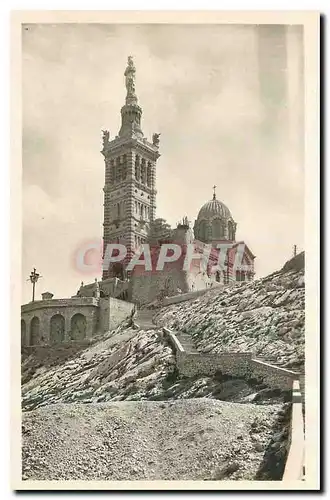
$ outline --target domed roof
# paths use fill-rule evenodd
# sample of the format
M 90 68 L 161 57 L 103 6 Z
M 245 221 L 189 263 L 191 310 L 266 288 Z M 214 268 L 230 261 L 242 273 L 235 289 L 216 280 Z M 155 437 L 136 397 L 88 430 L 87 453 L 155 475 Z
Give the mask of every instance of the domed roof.
M 218 200 L 217 200 L 214 195 L 213 199 L 204 204 L 201 208 L 198 215 L 198 219 L 209 219 L 218 216 L 221 218 L 227 219 L 232 218 L 231 214 L 228 208 L 225 204 Z

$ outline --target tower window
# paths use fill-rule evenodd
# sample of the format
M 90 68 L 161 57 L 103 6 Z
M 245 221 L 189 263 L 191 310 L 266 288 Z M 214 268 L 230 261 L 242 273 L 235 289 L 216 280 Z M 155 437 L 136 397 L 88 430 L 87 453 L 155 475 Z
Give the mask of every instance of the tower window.
M 147 173 L 147 185 L 150 186 L 151 184 L 151 166 L 150 162 L 148 162 Z

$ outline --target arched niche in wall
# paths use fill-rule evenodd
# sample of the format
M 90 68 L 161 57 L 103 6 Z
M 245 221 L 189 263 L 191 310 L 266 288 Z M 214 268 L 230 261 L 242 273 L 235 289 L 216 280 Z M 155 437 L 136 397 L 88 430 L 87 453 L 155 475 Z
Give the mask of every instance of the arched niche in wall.
M 82 340 L 86 338 L 87 328 L 87 322 L 86 318 L 83 314 L 79 313 L 78 313 L 71 317 L 71 339 L 74 340 Z
M 38 345 L 40 342 L 40 321 L 38 317 L 34 316 L 31 321 L 30 326 L 30 345 Z
M 65 337 L 65 321 L 64 317 L 60 314 L 56 314 L 51 318 L 50 323 L 50 343 L 55 344 L 63 342 Z
M 26 330 L 26 323 L 24 319 L 21 319 L 21 346 L 23 346 L 27 345 Z

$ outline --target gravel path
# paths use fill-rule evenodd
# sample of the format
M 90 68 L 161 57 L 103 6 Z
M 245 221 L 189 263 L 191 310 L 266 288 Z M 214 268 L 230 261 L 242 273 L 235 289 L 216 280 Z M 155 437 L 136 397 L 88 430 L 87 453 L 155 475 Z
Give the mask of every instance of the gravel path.
M 23 426 L 22 469 L 23 479 L 44 480 L 135 480 L 139 479 L 156 480 L 171 480 L 254 479 L 262 461 L 266 448 L 270 441 L 277 416 L 283 405 L 268 405 L 240 404 L 201 398 L 197 399 L 170 401 L 150 401 L 86 404 L 61 404 L 44 407 L 23 414 Z

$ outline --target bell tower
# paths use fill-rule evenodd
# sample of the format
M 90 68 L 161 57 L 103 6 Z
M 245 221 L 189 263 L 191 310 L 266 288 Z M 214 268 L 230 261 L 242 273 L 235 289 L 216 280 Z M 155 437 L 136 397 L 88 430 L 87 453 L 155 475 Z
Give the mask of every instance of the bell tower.
M 109 243 L 120 243 L 126 246 L 127 254 L 124 265 L 129 261 L 137 248 L 146 241 L 150 222 L 155 219 L 156 201 L 156 163 L 159 156 L 159 134 L 153 134 L 151 143 L 144 137 L 141 127 L 142 110 L 139 105 L 135 90 L 135 78 L 136 70 L 132 57 L 129 56 L 125 72 L 126 98 L 125 104 L 121 109 L 121 125 L 118 135 L 111 141 L 109 131 L 103 131 L 103 148 L 101 152 L 105 160 L 104 212 L 103 231 L 103 255 Z M 109 269 L 103 271 L 103 280 L 112 277 L 124 278 L 123 265 L 115 262 Z

